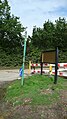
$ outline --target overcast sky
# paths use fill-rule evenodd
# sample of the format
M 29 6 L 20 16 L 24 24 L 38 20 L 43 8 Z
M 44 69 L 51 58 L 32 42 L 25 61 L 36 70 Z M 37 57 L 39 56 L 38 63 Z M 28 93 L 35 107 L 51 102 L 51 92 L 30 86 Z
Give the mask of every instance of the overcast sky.
M 42 27 L 44 22 L 48 20 L 48 19 L 52 21 L 53 22 L 60 17 L 62 17 L 66 18 L 67 21 L 67 0 L 8 0 L 9 2 L 9 4 L 11 8 L 11 13 L 15 15 L 13 16 L 17 16 L 20 17 L 20 21 L 24 27 L 29 27 L 27 28 L 28 34 L 29 35 L 31 35 L 33 27 L 34 26 L 36 25 L 38 27 Z

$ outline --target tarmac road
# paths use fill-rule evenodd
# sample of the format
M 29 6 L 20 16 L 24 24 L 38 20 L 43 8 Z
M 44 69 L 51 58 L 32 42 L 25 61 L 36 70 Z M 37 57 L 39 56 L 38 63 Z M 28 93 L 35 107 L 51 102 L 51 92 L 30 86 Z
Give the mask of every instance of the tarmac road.
M 9 70 L 0 70 L 0 82 L 5 81 L 10 81 L 15 80 L 19 78 L 19 69 L 13 69 Z M 25 70 L 25 76 L 28 75 L 28 70 Z

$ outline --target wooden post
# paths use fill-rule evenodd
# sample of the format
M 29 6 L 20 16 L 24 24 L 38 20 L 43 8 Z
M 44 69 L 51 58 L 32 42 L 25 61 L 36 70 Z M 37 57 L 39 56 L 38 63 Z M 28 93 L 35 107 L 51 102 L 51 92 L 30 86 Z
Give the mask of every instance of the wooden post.
M 56 49 L 55 62 L 55 75 L 54 84 L 57 84 L 57 75 L 58 63 L 58 46 Z
M 41 62 L 41 76 L 42 74 L 43 70 L 42 72 L 43 68 L 43 62 Z

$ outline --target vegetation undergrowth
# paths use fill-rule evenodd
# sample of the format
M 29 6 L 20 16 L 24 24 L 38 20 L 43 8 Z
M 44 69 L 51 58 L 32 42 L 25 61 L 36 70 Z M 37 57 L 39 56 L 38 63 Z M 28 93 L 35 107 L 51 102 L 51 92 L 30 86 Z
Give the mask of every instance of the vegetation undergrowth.
M 14 81 L 8 86 L 5 98 L 5 100 L 13 105 L 14 106 L 23 104 L 22 105 L 42 105 L 46 104 L 44 105 L 49 105 L 54 103 L 60 99 L 60 95 L 59 95 L 61 90 L 66 90 L 66 86 L 67 80 L 60 77 L 58 77 L 58 81 L 57 84 L 53 84 L 54 80 L 54 77 L 50 77 L 42 75 L 32 75 L 34 76 L 30 76 L 24 79 L 24 84 L 25 85 L 21 86 L 21 80 L 16 80 Z

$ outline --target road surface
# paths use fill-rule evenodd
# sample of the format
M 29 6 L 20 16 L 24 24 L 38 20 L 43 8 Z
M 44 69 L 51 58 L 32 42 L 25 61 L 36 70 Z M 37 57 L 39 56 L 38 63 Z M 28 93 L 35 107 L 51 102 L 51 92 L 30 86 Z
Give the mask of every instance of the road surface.
M 11 81 L 19 78 L 19 69 L 14 69 L 12 70 L 0 70 L 0 82 L 5 81 Z M 28 70 L 25 70 L 25 76 L 28 75 Z

